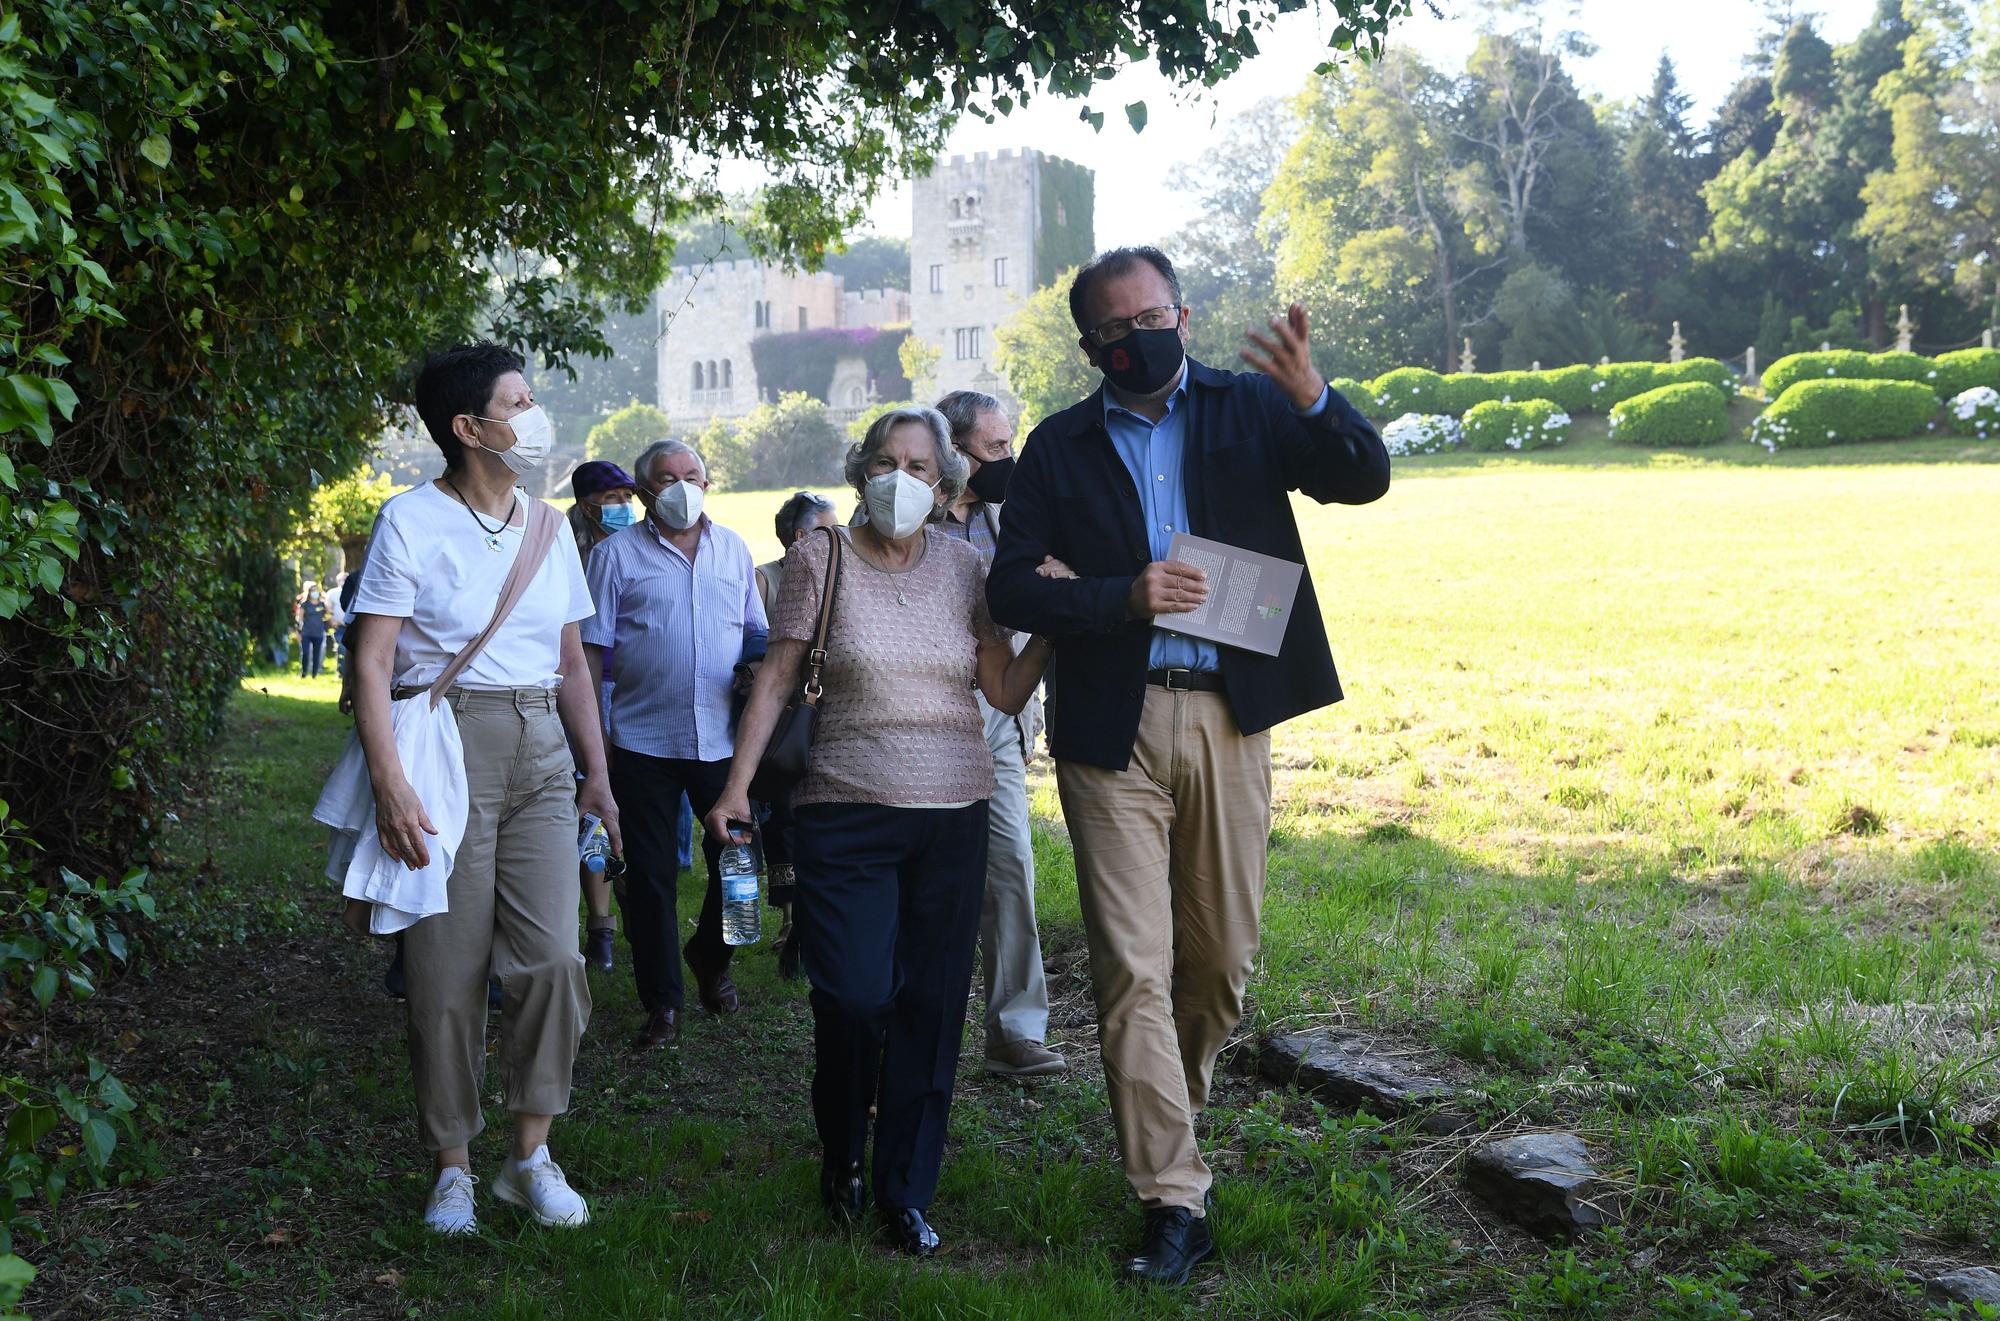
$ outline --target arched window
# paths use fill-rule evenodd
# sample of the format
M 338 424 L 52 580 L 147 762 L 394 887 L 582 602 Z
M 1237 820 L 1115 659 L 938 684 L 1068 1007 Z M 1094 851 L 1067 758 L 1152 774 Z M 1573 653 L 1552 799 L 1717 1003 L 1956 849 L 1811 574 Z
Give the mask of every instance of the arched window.
M 850 391 L 850 406 L 858 408 L 864 405 L 864 390 L 858 386 L 853 386 Z
M 952 199 L 952 218 L 955 220 L 962 218 L 962 200 L 956 197 Z
M 763 328 L 765 324 L 765 304 L 762 300 L 753 304 L 754 328 Z
M 692 366 L 692 390 L 699 391 L 703 389 L 703 368 L 701 362 L 695 362 Z
M 722 369 L 721 388 L 726 389 L 732 388 L 733 382 L 732 360 L 725 359 L 722 363 Z
M 717 362 L 711 359 L 707 364 L 707 385 L 710 390 L 719 389 L 720 376 Z
M 964 200 L 964 218 L 971 219 L 976 217 L 978 198 L 975 194 L 968 194 Z

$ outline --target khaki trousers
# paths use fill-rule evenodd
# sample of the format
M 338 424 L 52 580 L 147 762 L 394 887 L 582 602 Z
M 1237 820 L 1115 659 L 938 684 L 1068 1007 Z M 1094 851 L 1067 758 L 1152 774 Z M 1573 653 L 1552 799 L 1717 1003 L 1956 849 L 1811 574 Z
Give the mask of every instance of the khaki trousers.
M 471 691 L 455 688 L 448 698 L 455 710 L 464 750 L 468 789 L 468 823 L 448 884 L 448 911 L 418 921 L 405 934 L 405 959 L 409 1038 L 422 1141 L 430 1151 L 466 1144 L 484 1129 L 482 1106 L 489 974 L 503 989 L 499 1051 L 503 1105 L 512 1114 L 560 1114 L 568 1108 L 572 1066 L 592 1003 L 577 935 L 577 818 L 573 764 L 552 690 Z
M 1241 735 L 1226 697 L 1219 693 L 1171 691 L 1149 685 L 1130 766 L 1123 773 L 1071 762 L 1057 763 L 1058 788 L 1075 855 L 1081 910 L 1090 953 L 1104 1071 L 1127 1180 L 1147 1210 L 1182 1206 L 1199 1214 L 1212 1177 L 1197 1148 L 1192 1121 L 1205 1107 L 1217 1056 L 1241 1017 L 1245 985 L 1258 947 L 1271 803 L 1270 734 Z

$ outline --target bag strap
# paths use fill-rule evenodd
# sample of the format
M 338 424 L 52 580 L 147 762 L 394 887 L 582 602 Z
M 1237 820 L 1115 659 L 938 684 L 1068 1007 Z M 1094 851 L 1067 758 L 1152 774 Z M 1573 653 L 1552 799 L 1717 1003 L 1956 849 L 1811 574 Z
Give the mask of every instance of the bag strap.
M 839 532 L 831 528 L 823 528 L 829 539 L 829 555 L 823 587 L 820 609 L 812 645 L 807 657 L 807 677 L 802 690 L 802 701 L 815 707 L 823 692 L 821 673 L 827 658 L 827 645 L 834 600 L 837 593 L 842 563 L 842 547 Z
M 429 687 L 433 709 L 441 701 L 456 679 L 472 662 L 505 622 L 537 573 L 564 522 L 563 517 L 550 505 L 538 499 L 529 498 L 522 546 L 502 585 L 493 616 L 484 629 L 456 655 Z

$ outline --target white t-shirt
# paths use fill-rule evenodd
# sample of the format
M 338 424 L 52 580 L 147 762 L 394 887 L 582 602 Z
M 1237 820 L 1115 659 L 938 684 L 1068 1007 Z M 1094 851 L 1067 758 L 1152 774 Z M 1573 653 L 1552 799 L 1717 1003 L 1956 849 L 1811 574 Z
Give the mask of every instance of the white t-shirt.
M 398 687 L 428 684 L 490 622 L 503 584 L 524 543 L 526 497 L 517 497 L 517 516 L 499 535 L 500 549 L 494 550 L 469 510 L 427 481 L 388 500 L 378 515 L 352 611 L 404 619 L 393 664 Z M 487 689 L 557 686 L 562 627 L 595 613 L 573 537 L 557 534 L 542 565 L 504 624 L 457 680 L 461 687 Z

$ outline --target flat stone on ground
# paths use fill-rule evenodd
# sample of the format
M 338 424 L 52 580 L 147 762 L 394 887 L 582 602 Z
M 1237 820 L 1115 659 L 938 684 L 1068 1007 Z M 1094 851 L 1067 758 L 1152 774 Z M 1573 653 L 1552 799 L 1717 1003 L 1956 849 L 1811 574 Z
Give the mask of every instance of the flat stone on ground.
M 1501 1214 L 1532 1231 L 1570 1234 L 1604 1225 L 1615 1218 L 1604 1201 L 1607 1195 L 1581 1138 L 1569 1133 L 1530 1133 L 1492 1140 L 1474 1148 L 1468 1158 L 1465 1175 L 1468 1186 Z
M 1410 1071 L 1398 1059 L 1377 1053 L 1370 1038 L 1357 1033 L 1336 1029 L 1319 1029 L 1297 1033 L 1271 1033 L 1264 1038 L 1256 1055 L 1261 1075 L 1280 1084 L 1296 1084 L 1338 1108 L 1363 1110 L 1392 1119 L 1424 1105 L 1452 1098 L 1456 1091 L 1442 1080 Z
M 1935 1287 L 1952 1299 L 1968 1307 L 1980 1302 L 2000 1308 L 2000 1271 L 1985 1267 L 1969 1267 L 1944 1274 L 1934 1281 Z

